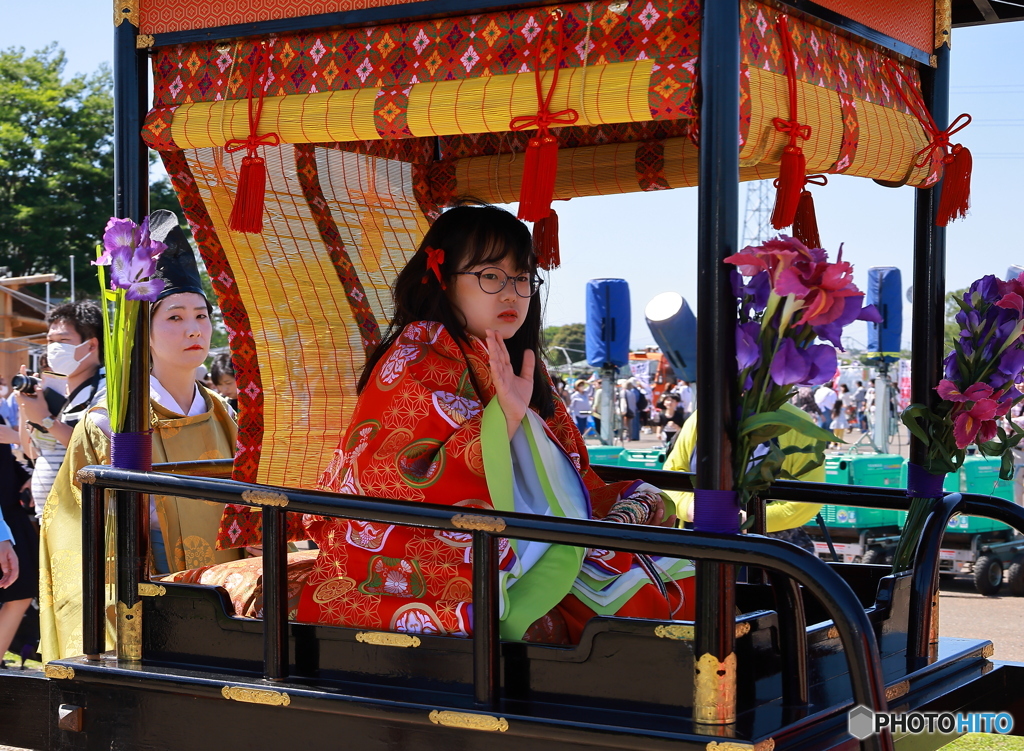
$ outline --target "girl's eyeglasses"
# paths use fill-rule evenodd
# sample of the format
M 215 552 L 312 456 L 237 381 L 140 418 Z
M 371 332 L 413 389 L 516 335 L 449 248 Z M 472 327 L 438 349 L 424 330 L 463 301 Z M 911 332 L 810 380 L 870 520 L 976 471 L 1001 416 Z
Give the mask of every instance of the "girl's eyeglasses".
M 526 298 L 532 297 L 538 290 L 543 280 L 533 275 L 526 275 L 510 276 L 501 269 L 494 267 L 489 267 L 477 272 L 463 271 L 455 272 L 455 275 L 469 275 L 476 276 L 481 290 L 488 294 L 498 294 L 504 289 L 510 280 L 512 280 L 514 290 L 519 297 Z

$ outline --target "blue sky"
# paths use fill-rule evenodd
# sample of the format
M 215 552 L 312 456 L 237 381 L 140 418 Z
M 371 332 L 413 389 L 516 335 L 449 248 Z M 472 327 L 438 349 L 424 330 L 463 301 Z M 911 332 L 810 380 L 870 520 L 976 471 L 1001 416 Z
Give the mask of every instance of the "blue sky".
M 947 288 L 958 290 L 985 273 L 1003 276 L 1010 265 L 1024 263 L 1021 219 L 1024 211 L 1024 80 L 1021 76 L 1020 48 L 1024 45 L 1024 22 L 953 30 L 951 113 L 970 112 L 975 122 L 958 136 L 974 152 L 973 207 L 967 218 L 952 225 L 948 232 Z M 546 322 L 553 325 L 585 321 L 585 283 L 590 278 L 619 277 L 630 282 L 632 306 L 632 345 L 639 346 L 654 343 L 642 319 L 645 303 L 661 292 L 676 291 L 696 306 L 696 188 L 643 194 L 586 198 L 558 204 L 563 267 L 551 273 Z M 821 238 L 832 254 L 844 242 L 844 258 L 856 264 L 858 281 L 864 283 L 870 266 L 898 266 L 906 287 L 912 278 L 912 226 L 913 188 L 885 189 L 868 180 L 838 176 L 814 192 Z M 67 52 L 69 73 L 94 71 L 102 62 L 112 62 L 112 13 L 110 0 L 53 0 L 45 5 L 0 0 L 4 22 L 0 27 L 0 48 L 23 47 L 32 52 L 54 41 Z M 847 330 L 854 341 L 865 342 L 866 330 L 859 323 Z M 905 305 L 904 341 L 909 346 L 911 305 Z M 740 187 L 741 215 L 746 193 L 746 185 Z

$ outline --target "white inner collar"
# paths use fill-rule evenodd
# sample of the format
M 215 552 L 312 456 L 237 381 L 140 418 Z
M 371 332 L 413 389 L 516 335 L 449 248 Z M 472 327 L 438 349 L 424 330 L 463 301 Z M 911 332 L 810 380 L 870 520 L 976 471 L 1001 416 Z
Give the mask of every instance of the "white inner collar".
M 151 398 L 164 407 L 181 415 L 188 416 L 193 416 L 206 413 L 206 405 L 204 399 L 197 385 L 193 385 L 193 399 L 187 411 L 183 409 L 160 383 L 155 376 L 151 375 L 150 380 Z

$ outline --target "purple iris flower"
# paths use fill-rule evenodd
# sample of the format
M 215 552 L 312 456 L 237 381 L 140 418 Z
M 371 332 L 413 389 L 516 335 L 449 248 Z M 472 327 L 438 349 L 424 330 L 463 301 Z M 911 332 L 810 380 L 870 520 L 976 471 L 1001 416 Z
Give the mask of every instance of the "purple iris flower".
M 754 313 L 761 313 L 766 309 L 771 291 L 770 274 L 766 271 L 762 271 L 751 278 L 744 287 L 744 292 L 751 297 L 751 305 Z
M 736 331 L 736 349 L 738 369 L 742 371 L 751 367 L 756 367 L 760 360 L 760 347 L 759 343 L 760 325 L 754 321 L 738 325 Z
M 979 307 L 980 302 L 996 303 L 1002 296 L 1002 286 L 1000 280 L 996 277 L 992 275 L 987 275 L 973 282 L 970 288 L 967 296 L 974 307 Z
M 961 377 L 957 360 L 956 352 L 952 352 L 943 360 L 944 370 L 944 377 L 949 380 L 954 381 L 958 381 Z
M 830 380 L 837 370 L 837 357 L 835 347 L 823 344 L 809 346 L 806 352 L 810 365 L 806 381 L 797 385 L 816 385 Z
M 770 366 L 770 374 L 773 381 L 780 386 L 787 386 L 795 384 L 801 384 L 806 381 L 811 368 L 811 364 L 804 352 L 799 349 L 792 339 L 784 338 Z
M 1014 346 L 1003 352 L 996 364 L 996 371 L 1001 374 L 1008 377 L 1014 381 L 1024 368 L 1024 350 Z

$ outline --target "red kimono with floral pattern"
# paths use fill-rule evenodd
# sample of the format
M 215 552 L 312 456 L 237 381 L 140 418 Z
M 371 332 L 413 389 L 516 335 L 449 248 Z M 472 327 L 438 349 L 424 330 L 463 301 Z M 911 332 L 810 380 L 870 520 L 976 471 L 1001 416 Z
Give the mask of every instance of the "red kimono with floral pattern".
M 408 325 L 385 356 L 380 359 L 355 408 L 348 430 L 318 484 L 321 490 L 478 508 L 492 508 L 484 471 L 481 437 L 482 410 L 495 397 L 484 344 L 475 338 L 462 346 L 437 322 L 420 322 Z M 320 517 L 307 517 L 307 530 L 321 551 L 301 597 L 298 621 L 407 632 L 465 636 L 471 634 L 471 534 Z M 582 476 L 589 493 L 592 518 L 602 518 L 628 483 L 605 484 L 590 467 L 584 441 L 560 399 L 554 398 L 556 412 L 545 427 Z M 545 622 L 537 624 L 536 639 L 558 641 L 560 633 L 574 640 L 594 612 L 569 593 Z M 621 615 L 668 619 L 672 610 L 661 591 L 648 581 L 617 613 Z M 631 554 L 596 551 L 615 570 L 627 570 L 632 562 Z M 500 566 L 507 567 L 512 547 L 503 539 Z M 687 613 L 692 612 L 692 597 L 687 596 Z M 684 617 L 675 600 L 676 618 Z

